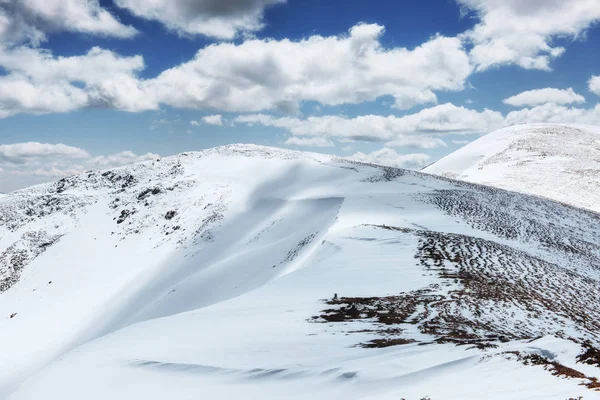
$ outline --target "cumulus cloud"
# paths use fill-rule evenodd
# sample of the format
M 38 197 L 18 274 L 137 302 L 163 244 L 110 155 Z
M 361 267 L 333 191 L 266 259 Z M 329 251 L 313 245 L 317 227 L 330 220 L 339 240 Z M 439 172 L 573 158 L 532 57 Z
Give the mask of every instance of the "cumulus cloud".
M 223 122 L 222 115 L 218 114 L 214 115 L 211 115 L 203 117 L 202 120 L 205 124 L 220 126 L 223 126 Z
M 224 124 L 223 118 L 221 114 L 216 114 L 214 115 L 210 115 L 202 117 L 200 121 L 194 120 L 190 120 L 190 124 L 194 126 L 200 126 L 204 124 L 210 125 L 223 126 Z
M 600 3 L 596 0 L 473 0 L 457 0 L 465 13 L 473 11 L 480 20 L 473 29 L 461 36 L 472 45 L 470 55 L 478 70 L 484 70 L 496 66 L 514 64 L 527 69 L 549 70 L 551 61 L 565 52 L 564 48 L 553 44 L 553 39 L 560 37 L 578 38 L 584 35 L 586 30 L 600 19 Z
M 20 113 L 64 112 L 87 107 L 108 107 L 128 111 L 156 110 L 160 104 L 176 107 L 239 112 L 256 112 L 266 110 L 278 110 L 290 113 L 296 112 L 303 101 L 315 101 L 326 105 L 355 104 L 372 101 L 387 94 L 395 99 L 394 108 L 405 109 L 418 104 L 438 101 L 434 91 L 457 91 L 463 89 L 472 67 L 459 39 L 436 36 L 414 49 L 381 47 L 380 40 L 384 27 L 374 24 L 360 24 L 351 28 L 348 35 L 324 37 L 315 35 L 300 41 L 263 39 L 248 40 L 239 44 L 231 43 L 214 44 L 199 50 L 194 59 L 163 72 L 155 78 L 142 80 L 137 75 L 145 67 L 142 56 L 122 56 L 109 50 L 94 47 L 84 55 L 64 57 L 54 56 L 51 52 L 23 46 L 8 49 L 0 47 L 0 67 L 8 72 L 0 77 L 0 118 Z
M 568 107 L 551 103 L 542 105 L 531 108 L 526 108 L 508 113 L 505 119 L 505 125 L 512 125 L 524 123 L 549 122 L 550 123 L 572 123 L 596 125 L 600 125 L 600 104 L 596 104 L 594 108 L 588 109 L 572 107 Z
M 83 149 L 63 144 L 51 144 L 35 142 L 25 142 L 12 144 L 0 145 L 0 163 L 21 164 L 25 164 L 30 161 L 36 159 L 46 159 L 54 157 L 59 158 L 87 158 L 91 156 Z
M 123 57 L 113 52 L 95 47 L 84 55 L 64 57 L 54 57 L 50 51 L 37 48 L 39 44 L 47 39 L 47 34 L 65 31 L 129 39 L 137 33 L 136 29 L 122 24 L 96 0 L 0 0 L 0 71 L 0 119 L 22 112 L 33 113 L 66 112 L 86 107 L 111 107 L 132 111 L 154 108 L 158 105 L 148 103 L 148 97 L 142 95 L 141 83 L 135 75 L 145 67 L 141 56 Z
M 503 100 L 503 103 L 513 106 L 535 106 L 548 103 L 560 104 L 585 103 L 585 98 L 577 93 L 571 88 L 566 89 L 546 88 L 538 89 L 526 91 L 510 97 Z
M 34 45 L 38 45 L 47 39 L 46 33 L 65 31 L 123 38 L 133 37 L 137 32 L 135 28 L 123 24 L 114 16 L 101 6 L 98 0 L 1 0 L 0 5 L 0 42 L 4 45 L 12 45 L 24 43 L 30 43 Z
M 155 0 L 151 1 L 145 0 L 114 0 L 116 5 L 126 9 L 136 16 L 146 19 L 158 21 L 171 30 L 181 35 L 195 35 L 199 34 L 222 39 L 231 39 L 240 33 L 254 32 L 263 28 L 262 22 L 264 9 L 272 5 L 285 2 L 287 0 Z
M 113 154 L 104 156 L 100 156 L 94 157 L 89 160 L 89 165 L 97 168 L 102 169 L 116 167 L 135 163 L 145 161 L 156 159 L 160 157 L 158 154 L 148 152 L 148 153 L 141 155 L 137 155 L 131 151 L 125 151 Z
M 466 78 L 472 73 L 472 67 L 459 39 L 437 36 L 412 50 L 400 47 L 387 49 L 380 44 L 380 37 L 384 31 L 384 27 L 376 24 L 360 24 L 350 29 L 347 35 L 324 37 L 316 35 L 298 41 L 263 39 L 248 40 L 239 44 L 231 43 L 214 44 L 200 50 L 192 60 L 165 71 L 156 78 L 148 82 L 149 94 L 159 102 L 174 107 L 212 109 L 235 112 L 252 112 L 275 109 L 290 113 L 297 110 L 301 101 L 315 101 L 325 105 L 334 105 L 372 101 L 381 96 L 389 95 L 395 98 L 394 107 L 405 109 L 414 105 L 437 101 L 434 91 L 458 91 L 464 88 Z
M 287 145 L 299 146 L 308 147 L 334 147 L 334 143 L 329 140 L 319 137 L 289 137 L 284 143 Z
M 342 138 L 367 141 L 400 141 L 404 140 L 413 147 L 431 148 L 437 146 L 442 145 L 440 140 L 432 140 L 431 135 L 482 133 L 501 127 L 503 123 L 503 117 L 501 113 L 487 109 L 481 112 L 447 103 L 401 117 L 393 116 L 365 115 L 352 118 L 331 115 L 327 116 L 309 117 L 305 119 L 294 117 L 282 117 L 278 118 L 264 114 L 254 114 L 238 116 L 232 122 L 241 124 L 258 125 L 282 128 L 297 136 L 317 136 Z M 410 135 L 422 135 L 420 137 L 405 139 Z
M 588 87 L 589 91 L 599 96 L 600 96 L 600 76 L 592 76 L 588 82 Z
M 465 145 L 471 142 L 468 140 L 452 140 L 453 145 L 454 144 L 461 145 Z
M 144 94 L 143 83 L 138 80 L 136 74 L 144 68 L 144 62 L 141 56 L 123 57 L 111 51 L 95 47 L 85 54 L 80 56 L 56 57 L 48 51 L 22 46 L 10 49 L 0 49 L 0 67 L 8 72 L 0 77 L 0 118 L 24 112 L 31 113 L 65 112 L 87 107 L 109 107 L 129 111 L 137 111 L 157 108 L 158 104 Z
M 421 153 L 411 154 L 399 154 L 393 149 L 385 147 L 383 148 L 367 154 L 360 152 L 348 157 L 347 158 L 357 161 L 395 167 L 413 169 L 419 169 L 425 166 L 430 161 L 430 156 Z
M 592 108 L 583 108 L 551 103 L 547 103 L 510 112 L 506 115 L 490 110 L 477 111 L 448 103 L 421 110 L 420 112 L 400 117 L 393 116 L 365 115 L 352 118 L 343 116 L 331 115 L 304 118 L 290 117 L 276 117 L 265 114 L 253 114 L 238 116 L 232 121 L 237 124 L 259 125 L 284 129 L 293 135 L 288 141 L 294 142 L 306 139 L 318 138 L 324 140 L 335 138 L 338 142 L 357 141 L 385 142 L 386 148 L 397 147 L 407 147 L 429 149 L 447 146 L 441 136 L 463 134 L 484 134 L 503 127 L 517 124 L 545 122 L 556 123 L 570 123 L 600 125 L 600 102 Z M 453 144 L 466 144 L 461 140 L 453 140 Z
M 20 179 L 42 178 L 44 179 L 34 179 L 38 182 L 81 174 L 85 173 L 87 169 L 79 164 L 66 167 L 49 166 L 47 167 L 28 170 L 24 169 L 21 170 L 15 169 L 10 172 L 10 175 L 17 177 Z
M 442 147 L 446 147 L 447 145 L 442 139 L 433 137 L 421 136 L 404 136 L 396 139 L 392 141 L 385 143 L 386 146 L 391 147 L 404 147 L 415 148 L 430 149 Z

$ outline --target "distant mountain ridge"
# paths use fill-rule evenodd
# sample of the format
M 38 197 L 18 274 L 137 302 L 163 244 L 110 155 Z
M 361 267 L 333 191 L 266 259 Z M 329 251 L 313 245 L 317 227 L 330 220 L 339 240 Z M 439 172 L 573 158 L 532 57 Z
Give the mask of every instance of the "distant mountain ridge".
M 502 129 L 488 134 L 467 145 L 427 167 L 422 172 L 428 173 L 465 181 L 497 187 L 545 197 L 589 210 L 600 212 L 600 127 L 569 124 L 527 124 Z

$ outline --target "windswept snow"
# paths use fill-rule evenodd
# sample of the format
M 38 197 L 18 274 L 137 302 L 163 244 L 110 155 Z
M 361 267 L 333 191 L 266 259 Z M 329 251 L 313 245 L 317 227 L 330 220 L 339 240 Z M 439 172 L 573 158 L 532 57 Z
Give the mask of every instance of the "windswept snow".
M 403 170 L 349 161 L 332 157 L 247 145 L 235 145 L 160 159 L 107 171 L 94 172 L 8 194 L 0 202 L 0 399 L 163 399 L 167 398 L 364 399 L 536 399 L 600 398 L 594 388 L 600 377 L 600 360 L 595 359 L 600 343 L 600 215 L 547 200 Z
M 423 172 L 549 198 L 575 206 L 600 212 L 600 128 L 585 125 L 545 124 L 528 124 L 510 127 L 490 133 L 456 151 L 424 169 Z

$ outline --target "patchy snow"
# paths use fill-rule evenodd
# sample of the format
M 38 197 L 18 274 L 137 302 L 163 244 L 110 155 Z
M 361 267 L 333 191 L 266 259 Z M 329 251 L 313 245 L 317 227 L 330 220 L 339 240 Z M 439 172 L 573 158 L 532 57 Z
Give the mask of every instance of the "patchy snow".
M 593 354 L 600 345 L 600 215 L 547 200 L 403 170 L 355 162 L 327 156 L 248 145 L 233 145 L 77 176 L 15 192 L 0 198 L 0 399 L 163 399 L 167 398 L 354 399 L 501 399 L 600 399 L 593 387 L 600 372 Z M 559 364 L 569 377 L 555 373 Z
M 490 133 L 456 151 L 424 169 L 423 172 L 549 198 L 575 206 L 600 212 L 600 127 L 581 125 L 553 124 L 528 124 L 510 127 Z

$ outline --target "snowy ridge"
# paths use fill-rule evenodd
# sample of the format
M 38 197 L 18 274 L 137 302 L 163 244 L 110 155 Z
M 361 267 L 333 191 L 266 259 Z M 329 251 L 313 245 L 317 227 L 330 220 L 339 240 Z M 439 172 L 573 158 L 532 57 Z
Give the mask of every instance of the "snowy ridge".
M 600 331 L 600 215 L 539 198 L 398 169 L 352 162 L 334 157 L 249 145 L 235 145 L 175 156 L 106 171 L 96 171 L 15 192 L 0 198 L 0 341 L 0 398 L 106 399 L 204 397 L 217 398 L 418 399 L 429 394 L 432 399 L 481 399 L 481 393 L 495 393 L 493 398 L 598 398 Z
M 600 128 L 593 126 L 566 124 L 526 124 L 502 129 L 486 135 L 425 168 L 423 172 L 465 181 L 497 187 L 545 197 L 578 207 L 600 212 Z

